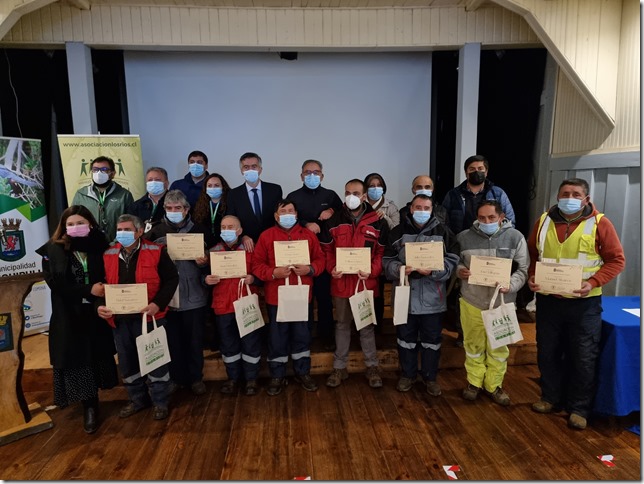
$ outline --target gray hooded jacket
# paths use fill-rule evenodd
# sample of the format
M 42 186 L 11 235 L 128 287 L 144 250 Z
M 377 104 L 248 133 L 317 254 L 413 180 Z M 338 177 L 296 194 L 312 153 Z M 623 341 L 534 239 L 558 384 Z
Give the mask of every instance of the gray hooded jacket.
M 503 295 L 506 303 L 515 301 L 517 292 L 522 288 L 527 279 L 527 273 L 530 261 L 526 241 L 522 233 L 512 227 L 511 221 L 505 219 L 496 233 L 491 236 L 487 235 L 480 230 L 478 221 L 475 221 L 469 229 L 461 232 L 457 236 L 461 251 L 457 272 L 462 268 L 469 269 L 472 255 L 505 258 L 513 260 L 509 293 Z M 461 280 L 461 294 L 465 301 L 480 309 L 487 309 L 496 288 L 470 284 L 465 280 Z M 497 297 L 495 308 L 501 304 L 501 297 Z

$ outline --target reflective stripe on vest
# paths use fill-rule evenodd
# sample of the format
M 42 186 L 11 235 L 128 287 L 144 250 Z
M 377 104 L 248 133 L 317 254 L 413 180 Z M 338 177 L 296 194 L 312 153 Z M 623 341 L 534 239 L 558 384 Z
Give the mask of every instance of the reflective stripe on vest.
M 598 214 L 581 222 L 564 242 L 559 242 L 556 229 L 556 225 L 547 214 L 542 214 L 538 235 L 537 248 L 540 262 L 574 265 L 581 265 L 583 269 L 582 278 L 586 281 L 599 270 L 603 264 L 601 257 L 596 251 L 596 239 L 597 225 L 604 214 Z M 598 296 L 602 294 L 601 286 L 592 289 L 586 297 Z M 577 297 L 573 296 L 563 295 L 563 297 Z

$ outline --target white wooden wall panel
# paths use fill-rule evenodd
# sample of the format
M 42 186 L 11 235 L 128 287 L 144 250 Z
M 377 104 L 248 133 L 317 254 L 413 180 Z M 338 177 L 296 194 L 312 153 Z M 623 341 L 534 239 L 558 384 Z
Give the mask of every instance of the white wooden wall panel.
M 90 10 L 81 10 L 57 3 L 22 16 L 2 41 L 2 45 L 59 46 L 68 41 L 81 41 L 94 47 L 134 47 L 177 48 L 185 47 L 238 48 L 258 47 L 262 48 L 303 47 L 322 48 L 429 47 L 435 46 L 456 48 L 467 42 L 480 42 L 485 46 L 522 46 L 539 44 L 536 36 L 521 17 L 500 7 L 481 8 L 468 12 L 458 7 L 423 8 L 245 8 L 172 7 L 166 6 L 93 4 Z M 373 0 L 369 0 L 369 7 L 379 5 Z
M 634 0 L 626 0 L 624 4 L 621 25 L 621 37 L 619 53 L 619 72 L 617 88 L 617 107 L 616 111 L 617 121 L 617 127 L 599 148 L 601 150 L 611 151 L 617 149 L 640 146 L 641 138 L 641 84 L 640 71 L 641 67 L 640 20 L 639 3 Z
M 568 153 L 617 151 L 640 147 L 640 64 L 640 36 L 639 5 L 634 0 L 625 0 L 622 15 L 621 26 L 622 31 L 619 48 L 618 73 L 615 100 L 616 126 L 612 131 L 602 125 L 594 115 L 588 105 L 568 79 L 562 75 L 558 76 L 557 95 L 553 133 L 552 153 L 554 156 Z M 600 56 L 605 49 L 598 49 L 595 55 Z M 602 76 L 598 74 L 598 82 L 604 82 L 599 80 Z
M 609 115 L 614 118 L 616 110 L 615 93 L 618 75 L 619 32 L 622 15 L 621 10 L 622 0 L 509 0 L 513 4 L 518 5 L 531 12 L 541 27 L 586 86 L 596 97 Z M 624 0 L 625 3 L 636 0 Z

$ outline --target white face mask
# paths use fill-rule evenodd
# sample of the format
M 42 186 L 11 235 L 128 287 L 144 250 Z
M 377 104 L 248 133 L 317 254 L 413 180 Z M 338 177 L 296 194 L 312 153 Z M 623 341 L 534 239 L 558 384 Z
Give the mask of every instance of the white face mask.
M 360 198 L 354 195 L 350 194 L 345 197 L 345 203 L 348 209 L 351 210 L 356 210 L 361 204 L 362 203 Z
M 93 173 L 92 176 L 94 182 L 98 185 L 102 185 L 109 181 L 109 175 L 110 174 L 99 171 L 100 172 Z

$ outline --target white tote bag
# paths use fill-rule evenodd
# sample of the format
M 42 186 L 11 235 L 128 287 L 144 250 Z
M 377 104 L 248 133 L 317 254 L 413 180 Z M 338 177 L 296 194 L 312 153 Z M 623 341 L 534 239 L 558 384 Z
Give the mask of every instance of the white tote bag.
M 351 308 L 355 324 L 358 331 L 370 324 L 378 325 L 377 324 L 375 313 L 373 294 L 373 290 L 367 290 L 365 281 L 359 279 L 356 286 L 354 295 L 349 298 Z M 359 283 L 362 282 L 363 290 L 358 292 Z
M 493 349 L 520 341 L 523 339 L 516 313 L 516 308 L 514 303 L 504 303 L 503 293 L 501 293 L 501 303 L 499 307 L 495 308 L 494 307 L 501 286 L 497 286 L 489 305 L 489 309 L 481 312 L 482 317 L 490 346 Z
M 410 288 L 408 278 L 405 272 L 406 267 L 403 264 L 400 268 L 400 273 L 399 278 L 400 284 L 395 287 L 394 295 L 393 316 L 393 325 L 399 325 L 406 324 L 408 319 L 410 296 Z
M 165 328 L 162 326 L 158 328 L 154 315 L 152 318 L 154 329 L 148 333 L 147 328 L 146 313 L 142 313 L 142 334 L 136 338 L 136 344 L 139 362 L 140 372 L 142 376 L 150 372 L 171 361 Z
M 309 292 L 310 286 L 302 284 L 301 277 L 297 275 L 298 285 L 290 285 L 288 276 L 285 280 L 285 284 L 278 287 L 278 302 L 276 322 L 295 322 L 308 321 L 309 317 Z
M 240 279 L 238 286 L 238 299 L 233 302 L 236 320 L 239 332 L 241 338 L 265 325 L 261 311 L 257 294 L 251 293 L 248 285 L 244 283 L 244 279 Z M 246 296 L 242 295 L 244 286 L 246 287 Z

